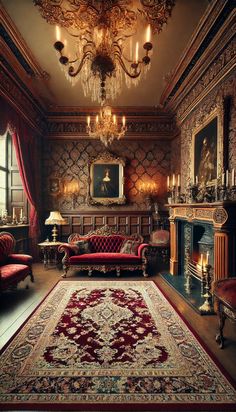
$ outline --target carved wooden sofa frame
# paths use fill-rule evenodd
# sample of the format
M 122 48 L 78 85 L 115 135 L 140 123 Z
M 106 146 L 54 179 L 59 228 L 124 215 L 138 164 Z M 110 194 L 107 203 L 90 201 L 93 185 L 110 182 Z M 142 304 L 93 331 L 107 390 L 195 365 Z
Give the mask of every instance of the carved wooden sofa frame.
M 59 246 L 58 251 L 64 254 L 62 261 L 63 267 L 63 277 L 67 277 L 68 270 L 72 268 L 80 271 L 87 270 L 90 277 L 93 271 L 99 271 L 105 273 L 115 270 L 118 277 L 120 274 L 121 270 L 128 270 L 130 271 L 141 270 L 144 277 L 148 277 L 147 268 L 147 258 L 148 244 L 144 243 L 142 236 L 138 234 L 128 235 L 117 231 L 106 225 L 94 231 L 90 231 L 87 235 L 82 235 L 75 233 L 69 236 L 68 243 L 65 243 Z M 140 242 L 137 252 L 137 255 L 124 254 L 119 252 L 121 246 L 126 239 L 134 240 Z M 76 255 L 75 251 L 76 243 L 81 240 L 88 240 L 92 243 L 93 252 L 88 254 Z

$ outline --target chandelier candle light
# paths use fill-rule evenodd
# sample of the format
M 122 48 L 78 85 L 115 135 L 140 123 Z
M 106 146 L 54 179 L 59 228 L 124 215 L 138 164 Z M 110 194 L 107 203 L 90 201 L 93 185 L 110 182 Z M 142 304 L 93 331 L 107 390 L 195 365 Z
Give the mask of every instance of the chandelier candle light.
M 114 139 L 119 139 L 125 135 L 127 129 L 125 116 L 122 117 L 122 122 L 121 126 L 118 125 L 117 118 L 115 114 L 112 115 L 111 107 L 105 104 L 100 111 L 100 115 L 96 115 L 96 120 L 92 126 L 91 123 L 91 119 L 89 115 L 87 118 L 87 131 L 90 137 L 95 138 L 99 138 L 106 147 L 112 143 Z
M 65 71 L 66 77 L 74 83 L 80 77 L 85 96 L 91 97 L 93 101 L 98 101 L 115 98 L 121 91 L 124 78 L 128 88 L 132 83 L 137 84 L 141 76 L 150 66 L 150 53 L 153 48 L 151 40 L 151 33 L 160 33 L 163 25 L 167 23 L 176 0 L 166 0 L 151 2 L 124 0 L 109 1 L 93 0 L 64 0 L 58 1 L 34 0 L 35 5 L 39 7 L 41 15 L 47 22 L 56 26 L 56 41 L 53 46 L 59 55 L 59 62 Z M 134 40 L 143 41 L 139 36 L 144 26 L 146 26 L 145 40 L 143 45 L 144 55 L 140 60 L 139 56 L 139 42 Z M 62 27 L 70 37 L 68 43 L 62 41 Z M 133 50 L 129 48 L 133 42 L 135 46 L 135 56 L 132 60 Z

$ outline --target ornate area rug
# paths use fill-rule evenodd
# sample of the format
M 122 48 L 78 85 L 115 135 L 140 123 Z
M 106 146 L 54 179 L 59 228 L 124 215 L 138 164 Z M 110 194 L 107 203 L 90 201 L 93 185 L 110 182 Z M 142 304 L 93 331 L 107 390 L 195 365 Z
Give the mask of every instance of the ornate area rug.
M 0 360 L 0 410 L 20 409 L 55 410 L 150 410 L 161 411 L 204 410 L 235 410 L 236 390 L 217 366 L 170 304 L 152 281 L 104 281 L 100 282 L 82 281 L 60 281 L 3 351 Z

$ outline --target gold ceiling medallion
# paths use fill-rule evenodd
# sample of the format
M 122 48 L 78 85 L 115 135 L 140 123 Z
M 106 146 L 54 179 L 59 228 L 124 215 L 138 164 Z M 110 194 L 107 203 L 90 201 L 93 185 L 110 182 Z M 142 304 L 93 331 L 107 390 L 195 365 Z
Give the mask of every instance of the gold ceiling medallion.
M 171 14 L 175 0 L 86 0 L 34 0 L 35 5 L 39 7 L 42 16 L 48 23 L 56 25 L 56 41 L 54 46 L 59 55 L 59 62 L 65 71 L 66 77 L 74 83 L 80 78 L 85 96 L 91 97 L 93 101 L 103 101 L 107 99 L 114 99 L 121 91 L 124 79 L 128 87 L 132 84 L 137 84 L 142 76 L 150 66 L 150 52 L 152 51 L 151 34 L 159 33 Z M 139 42 L 143 42 L 144 56 L 139 58 Z M 145 31 L 145 39 L 141 37 Z

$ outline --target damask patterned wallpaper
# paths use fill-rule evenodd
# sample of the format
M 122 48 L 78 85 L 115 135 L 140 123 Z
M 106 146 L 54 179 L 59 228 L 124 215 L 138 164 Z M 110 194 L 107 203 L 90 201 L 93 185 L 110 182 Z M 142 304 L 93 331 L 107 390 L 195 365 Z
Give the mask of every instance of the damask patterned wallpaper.
M 43 183 L 44 191 L 43 196 L 44 208 L 49 210 L 56 209 L 66 212 L 72 211 L 72 206 L 71 197 L 67 196 L 62 193 L 57 196 L 50 194 L 49 186 L 52 178 L 59 178 L 61 183 L 72 180 L 74 178 L 78 179 L 80 187 L 79 194 L 75 199 L 74 210 L 93 210 L 98 208 L 97 206 L 88 206 L 86 200 L 88 191 L 89 161 L 105 151 L 105 148 L 100 141 L 84 140 L 73 141 L 67 140 L 51 140 L 45 141 L 43 153 Z M 163 205 L 166 201 L 166 178 L 169 173 L 171 149 L 169 142 L 159 141 L 139 141 L 135 142 L 131 141 L 114 142 L 110 151 L 115 155 L 126 159 L 125 173 L 125 194 L 128 202 L 122 206 L 109 206 L 109 209 L 130 210 L 145 210 L 149 209 L 148 202 L 140 192 L 139 187 L 141 182 L 155 182 L 158 186 L 158 192 L 157 199 L 158 203 Z M 99 208 L 108 210 L 106 206 L 100 206 Z

